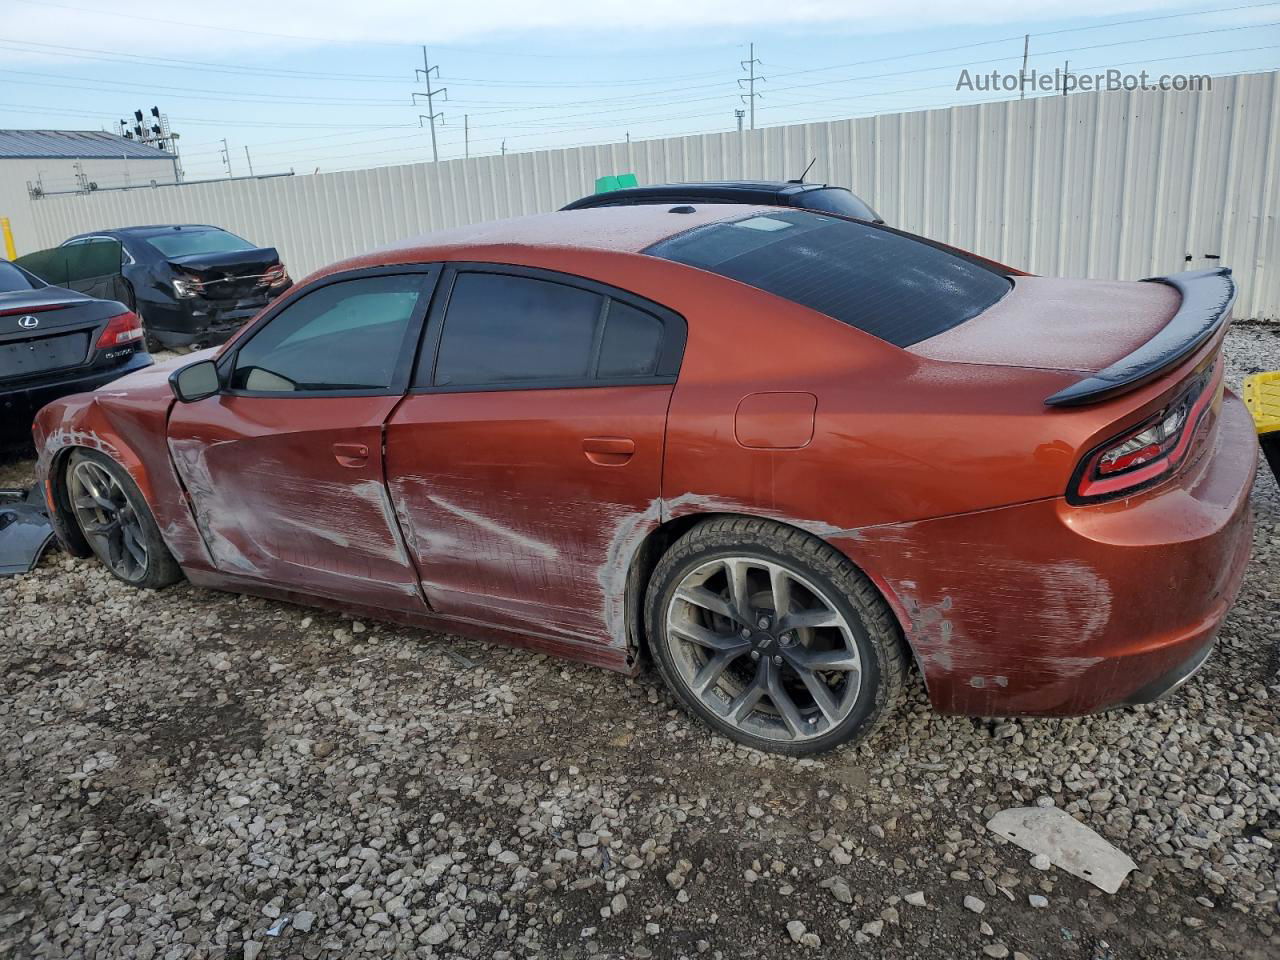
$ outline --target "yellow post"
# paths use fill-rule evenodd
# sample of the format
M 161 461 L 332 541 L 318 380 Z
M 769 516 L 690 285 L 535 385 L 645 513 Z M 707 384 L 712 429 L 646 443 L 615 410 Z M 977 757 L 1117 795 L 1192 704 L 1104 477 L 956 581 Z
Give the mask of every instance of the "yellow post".
M 16 259 L 16 251 L 9 219 L 6 217 L 0 217 L 0 233 L 3 237 L 6 258 L 11 261 Z

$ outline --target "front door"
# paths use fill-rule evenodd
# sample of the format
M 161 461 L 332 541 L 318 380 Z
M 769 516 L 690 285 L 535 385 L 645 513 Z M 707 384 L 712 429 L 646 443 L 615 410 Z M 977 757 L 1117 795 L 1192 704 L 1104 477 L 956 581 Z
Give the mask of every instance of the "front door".
M 647 302 L 573 277 L 511 267 L 464 265 L 446 270 L 430 318 L 414 387 L 387 424 L 387 478 L 431 606 L 442 613 L 579 643 L 624 642 L 623 587 L 634 547 L 657 522 L 666 414 L 685 339 L 684 320 Z
M 194 403 L 176 403 L 169 422 L 169 443 L 175 464 L 188 491 L 199 529 L 219 571 L 336 599 L 422 610 L 418 575 L 406 551 L 386 490 L 382 459 L 384 422 L 403 396 L 436 272 L 402 272 L 370 271 L 331 278 L 293 296 L 245 336 L 220 361 L 224 392 Z

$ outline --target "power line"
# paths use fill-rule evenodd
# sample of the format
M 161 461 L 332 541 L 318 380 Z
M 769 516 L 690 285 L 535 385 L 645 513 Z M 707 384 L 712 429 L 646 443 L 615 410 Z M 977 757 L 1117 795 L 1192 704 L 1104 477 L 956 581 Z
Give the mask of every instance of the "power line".
M 102 16 L 108 16 L 146 22 L 160 23 L 203 30 L 210 30 L 307 42 L 328 43 L 338 45 L 362 45 L 396 47 L 404 47 L 404 43 L 345 37 L 327 37 L 264 31 L 233 27 L 218 23 L 194 22 L 152 17 L 40 0 L 17 0 L 35 6 L 65 9 Z M 436 44 L 440 48 L 453 50 L 460 53 L 478 55 L 522 56 L 558 60 L 568 58 L 604 59 L 612 60 L 621 55 L 613 53 L 589 54 L 574 53 L 556 54 L 535 54 L 522 51 L 480 51 L 465 47 Z M 723 49 L 731 44 L 718 44 L 687 49 Z M 647 58 L 649 54 L 633 54 L 637 58 Z
M 411 158 L 376 163 L 363 163 L 356 166 L 344 166 L 325 171 L 329 173 L 360 169 L 379 169 L 392 166 L 400 166 L 422 161 Z M 977 101 L 967 99 L 923 104 L 911 112 L 970 105 L 980 102 L 1007 102 L 998 100 Z M 653 139 L 660 139 L 710 133 L 704 124 L 693 128 L 671 131 Z M 555 144 L 555 149 L 567 149 L 584 146 L 608 146 L 597 139 Z M 495 156 L 504 155 L 511 151 L 506 148 L 507 137 L 494 136 L 483 142 L 501 142 L 501 148 L 489 154 L 477 154 L 478 157 L 488 155 Z M 874 116 L 881 111 L 871 111 L 863 113 L 851 114 L 846 113 L 834 118 L 813 118 L 813 122 L 823 119 L 857 119 Z M 1237 50 L 1213 51 L 1212 53 L 1226 53 L 1245 52 L 1249 50 L 1278 49 L 1280 45 L 1273 45 L 1265 47 L 1247 48 Z M 1215 74 L 1215 77 L 1228 78 L 1254 73 L 1258 71 L 1240 71 L 1236 73 Z M 398 150 L 372 152 L 365 152 L 349 155 L 363 158 L 381 153 L 394 153 Z M 1100 65 L 1096 67 L 1082 68 L 1088 70 L 1103 70 L 1108 65 Z M 1037 100 L 1049 98 L 1050 95 L 1032 97 Z M 936 88 L 953 89 L 948 85 L 940 85 Z M 345 157 L 340 156 L 327 158 L 331 160 L 339 160 Z M 527 149 L 536 150 L 546 148 L 534 146 Z M 447 146 L 458 146 L 455 142 L 443 144 Z M 1109 66 L 1122 66 L 1125 64 L 1110 64 Z M 720 113 L 704 115 L 723 116 Z M 1133 61 L 1137 63 L 1152 61 Z
M 333 73 L 262 67 L 147 55 L 118 53 L 114 51 L 4 38 L 0 38 L 0 43 L 16 49 L 46 56 L 59 56 L 79 60 L 113 63 L 138 63 L 142 65 L 170 69 L 194 70 L 250 77 L 266 76 L 283 78 L 400 84 L 403 78 L 386 75 Z M 630 86 L 684 79 L 696 79 L 719 75 L 719 71 L 704 71 L 698 73 L 618 80 L 596 79 L 577 81 L 534 81 L 516 80 L 506 81 L 481 78 L 458 77 L 453 80 L 483 86 L 574 87 Z
M 1032 35 L 1039 38 L 1069 33 L 1112 28 L 1173 19 L 1217 14 L 1280 5 L 1280 0 L 1267 0 L 1263 2 L 1136 18 L 1048 31 L 1034 31 Z M 931 55 L 1020 40 L 1025 35 L 1018 35 L 940 48 L 910 54 L 890 56 L 798 70 L 774 74 L 774 78 L 797 76 L 832 70 Z

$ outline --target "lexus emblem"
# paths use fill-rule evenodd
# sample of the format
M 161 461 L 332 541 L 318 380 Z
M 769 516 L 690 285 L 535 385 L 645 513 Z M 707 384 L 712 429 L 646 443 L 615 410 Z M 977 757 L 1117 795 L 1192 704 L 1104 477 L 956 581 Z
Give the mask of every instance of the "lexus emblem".
M 27 329 L 29 329 L 37 327 L 39 323 L 39 318 L 31 315 L 26 315 L 19 318 L 17 322 L 20 327 Z

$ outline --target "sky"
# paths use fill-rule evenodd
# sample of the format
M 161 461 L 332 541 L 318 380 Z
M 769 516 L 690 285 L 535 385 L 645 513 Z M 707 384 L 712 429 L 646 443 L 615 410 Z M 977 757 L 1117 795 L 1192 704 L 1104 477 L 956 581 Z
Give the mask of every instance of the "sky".
M 118 130 L 118 120 L 158 105 L 176 131 L 187 180 L 248 175 L 290 171 L 305 174 L 433 159 L 421 70 L 425 44 L 440 121 L 436 131 L 440 159 L 736 129 L 735 109 L 748 110 L 745 62 L 754 50 L 756 127 L 965 104 L 1017 95 L 955 88 L 961 73 L 1017 72 L 1029 33 L 1029 68 L 1051 71 L 1068 62 L 1072 73 L 1117 68 L 1126 72 L 1235 74 L 1280 68 L 1280 1 L 1165 3 L 1148 0 L 1065 0 L 1019 5 L 976 0 L 961 4 L 929 0 L 493 0 L 481 4 L 415 0 L 280 0 L 182 4 L 147 0 L 0 0 L 0 128 Z

